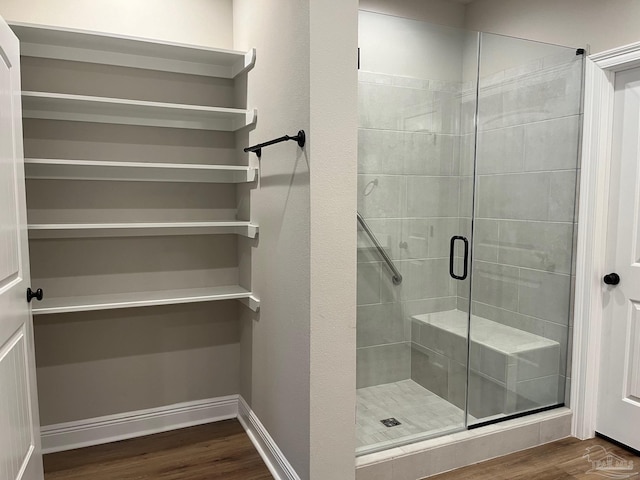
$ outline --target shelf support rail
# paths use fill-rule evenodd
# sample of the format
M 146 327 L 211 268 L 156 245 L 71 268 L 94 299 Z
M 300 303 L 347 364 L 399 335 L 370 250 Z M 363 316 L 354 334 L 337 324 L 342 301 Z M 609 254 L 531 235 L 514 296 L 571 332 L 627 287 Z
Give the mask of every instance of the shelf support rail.
M 286 141 L 296 141 L 299 147 L 304 147 L 306 140 L 306 136 L 304 130 L 299 130 L 296 136 L 292 136 L 286 135 L 269 141 L 245 148 L 244 147 L 244 152 L 251 152 L 256 153 L 259 159 L 261 156 L 262 148 L 279 143 Z
M 391 259 L 387 253 L 381 245 L 375 235 L 370 228 L 362 216 L 358 211 L 357 214 L 357 218 L 358 222 L 364 231 L 368 236 L 376 248 L 378 252 L 385 262 L 392 273 L 392 281 L 394 285 L 400 285 L 403 279 L 402 276 Z

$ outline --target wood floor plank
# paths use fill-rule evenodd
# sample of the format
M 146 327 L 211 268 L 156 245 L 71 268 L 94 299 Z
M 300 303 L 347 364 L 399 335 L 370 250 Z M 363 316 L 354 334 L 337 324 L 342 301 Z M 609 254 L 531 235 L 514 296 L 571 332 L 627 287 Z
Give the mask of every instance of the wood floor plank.
M 237 420 L 229 420 L 210 424 L 182 429 L 98 446 L 44 455 L 45 480 L 135 480 L 203 480 L 214 479 L 237 480 L 272 480 L 273 478 Z
M 568 438 L 527 450 L 430 477 L 429 480 L 584 480 L 607 477 L 595 472 L 588 473 L 593 466 L 585 456 L 589 447 L 596 447 L 592 454 L 591 460 L 604 459 L 607 452 L 616 455 L 627 461 L 633 462 L 633 470 L 621 473 L 632 475 L 627 478 L 636 480 L 640 479 L 640 457 L 636 456 L 630 452 L 599 438 L 582 441 L 575 438 Z
M 228 420 L 104 445 L 45 455 L 45 480 L 208 480 L 213 479 L 236 480 L 269 480 L 273 478 L 237 420 Z M 603 452 L 609 452 L 635 464 L 632 473 L 640 471 L 640 457 L 599 438 L 583 441 L 572 438 L 562 440 L 432 477 L 428 480 L 586 480 L 603 477 L 589 472 L 591 465 L 585 457 L 588 448 L 596 447 L 591 459 L 604 458 Z M 640 475 L 635 475 L 627 478 L 639 480 Z

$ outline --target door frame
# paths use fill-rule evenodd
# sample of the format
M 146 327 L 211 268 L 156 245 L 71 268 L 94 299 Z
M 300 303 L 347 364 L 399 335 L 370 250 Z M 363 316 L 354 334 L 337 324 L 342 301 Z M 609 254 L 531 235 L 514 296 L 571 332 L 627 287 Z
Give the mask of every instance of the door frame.
M 610 164 L 613 128 L 614 84 L 616 72 L 640 66 L 640 42 L 588 56 L 585 64 L 584 112 L 578 224 L 578 236 L 576 252 L 576 276 L 575 283 L 573 363 L 571 373 L 572 382 L 570 407 L 573 412 L 572 435 L 580 439 L 592 438 L 595 434 L 601 351 L 600 337 L 603 323 L 602 276 L 608 271 L 605 262 L 609 196 Z

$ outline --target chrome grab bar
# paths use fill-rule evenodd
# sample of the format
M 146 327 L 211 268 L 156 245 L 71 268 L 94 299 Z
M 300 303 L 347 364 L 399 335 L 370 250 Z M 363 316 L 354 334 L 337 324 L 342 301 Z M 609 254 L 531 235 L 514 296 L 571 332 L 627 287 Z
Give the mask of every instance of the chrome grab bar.
M 387 253 L 384 249 L 380 244 L 378 240 L 362 216 L 358 211 L 357 214 L 357 219 L 362 228 L 369 237 L 372 242 L 392 273 L 392 281 L 394 285 L 398 285 L 402 283 L 402 276 L 395 266 L 393 262 Z

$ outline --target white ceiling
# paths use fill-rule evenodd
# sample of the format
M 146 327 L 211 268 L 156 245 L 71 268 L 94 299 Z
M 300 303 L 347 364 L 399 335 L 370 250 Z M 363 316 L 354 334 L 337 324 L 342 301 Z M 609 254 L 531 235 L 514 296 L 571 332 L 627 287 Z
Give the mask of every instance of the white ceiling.
M 475 0 L 444 0 L 444 1 L 452 3 L 467 4 L 471 3 Z

